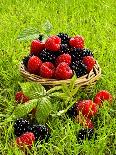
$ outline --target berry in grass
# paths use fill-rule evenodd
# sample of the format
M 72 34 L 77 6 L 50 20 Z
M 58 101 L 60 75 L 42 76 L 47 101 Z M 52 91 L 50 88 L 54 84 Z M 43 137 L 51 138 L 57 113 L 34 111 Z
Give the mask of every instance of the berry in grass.
M 71 38 L 69 42 L 70 46 L 72 47 L 79 48 L 83 49 L 84 47 L 84 38 L 82 36 L 78 35 L 76 36 Z
M 54 51 L 55 52 L 60 50 L 61 38 L 60 38 L 57 36 L 52 36 L 48 38 L 45 43 L 45 47 L 47 50 Z
M 54 65 L 50 62 L 45 62 L 41 65 L 40 70 L 40 76 L 46 78 L 52 78 L 54 74 L 55 69 Z
M 42 63 L 42 62 L 37 56 L 33 56 L 29 59 L 27 68 L 30 73 L 35 74 L 39 74 L 40 67 Z
M 90 118 L 96 114 L 98 110 L 97 109 L 97 105 L 91 100 L 81 100 L 83 101 L 79 101 L 78 104 L 78 110 L 82 112 L 83 116 L 88 117 L 86 118 Z
M 40 140 L 42 142 L 44 140 L 47 142 L 50 136 L 49 130 L 46 126 L 42 125 L 33 125 L 32 127 L 31 125 L 30 131 L 34 134 L 36 142 L 38 140 Z
M 105 101 L 105 100 L 111 102 L 112 102 L 112 96 L 109 92 L 105 90 L 102 90 L 98 92 L 95 97 L 94 100 L 95 103 L 100 106 L 104 103 L 102 102 Z
M 82 58 L 86 56 L 93 56 L 93 53 L 88 49 L 82 49 L 81 56 Z
M 55 52 L 49 51 L 46 49 L 45 49 L 41 52 L 40 52 L 38 56 L 39 56 L 39 57 L 42 61 L 43 62 L 50 62 L 54 63 L 57 56 L 57 53 Z
M 84 124 L 86 128 L 92 128 L 90 129 L 94 128 L 94 125 L 92 121 L 90 120 L 92 119 L 86 118 L 85 119 L 85 124 Z
M 29 56 L 25 56 L 22 61 L 23 61 L 24 66 L 27 68 L 28 62 L 29 58 L 30 60 L 31 55 L 27 55 Z
M 77 135 L 77 139 L 79 143 L 82 143 L 82 140 L 87 140 L 85 139 L 89 140 L 92 139 L 92 138 L 94 134 L 94 129 L 93 128 L 91 129 L 92 128 L 86 129 L 88 128 L 83 128 L 81 129 L 80 129 Z
M 78 113 L 78 112 L 75 107 L 75 105 L 71 107 L 71 109 L 70 107 L 66 113 L 69 117 L 74 118 Z
M 61 44 L 68 44 L 70 39 L 68 35 L 65 33 L 59 33 L 57 36 L 61 38 Z
M 37 56 L 39 52 L 43 50 L 45 46 L 45 43 L 44 43 L 39 40 L 33 40 L 31 44 L 31 46 L 30 53 Z
M 87 71 L 86 66 L 81 62 L 83 61 L 73 61 L 70 66 L 71 68 L 75 73 L 77 77 L 78 78 L 87 74 Z
M 87 71 L 90 72 L 93 68 L 96 63 L 96 60 L 91 56 L 87 56 L 83 57 L 83 62 L 87 68 Z
M 28 132 L 29 132 L 29 130 L 30 126 L 31 126 L 29 121 L 25 119 L 21 118 L 19 119 L 17 119 L 14 124 L 14 134 L 17 136 L 21 136 L 23 133 Z
M 29 101 L 29 97 L 25 95 L 24 94 L 22 91 L 20 91 L 15 94 L 15 98 L 16 102 L 20 103 L 24 103 L 28 101 Z
M 67 63 L 63 62 L 61 63 L 57 66 L 57 67 L 55 71 L 55 78 L 60 80 L 69 79 L 73 76 L 73 72 L 69 66 L 68 67 Z
M 26 148 L 27 147 L 30 149 L 32 146 L 35 140 L 35 137 L 33 133 L 31 132 L 27 132 L 21 135 L 21 136 L 16 138 L 16 142 L 18 146 L 22 149 Z
M 69 66 L 71 63 L 71 56 L 68 54 L 63 54 L 59 56 L 58 56 L 55 62 L 55 63 L 57 67 L 60 63 L 64 62 L 68 64 Z

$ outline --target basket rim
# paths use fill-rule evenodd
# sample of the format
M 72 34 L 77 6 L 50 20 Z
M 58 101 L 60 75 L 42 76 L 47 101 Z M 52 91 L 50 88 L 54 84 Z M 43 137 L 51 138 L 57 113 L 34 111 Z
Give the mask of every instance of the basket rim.
M 33 81 L 38 82 L 43 85 L 60 85 L 64 83 L 68 84 L 69 82 L 70 84 L 71 79 L 64 80 L 50 79 L 44 78 L 38 75 L 32 74 L 31 74 L 26 70 L 24 65 L 22 61 L 19 66 L 19 70 L 22 76 L 29 81 Z M 87 74 L 83 76 L 76 79 L 75 84 L 78 85 L 82 86 L 83 85 L 90 85 L 88 84 L 93 83 L 99 79 L 101 75 L 101 69 L 97 61 L 96 62 L 96 63 L 91 71 Z

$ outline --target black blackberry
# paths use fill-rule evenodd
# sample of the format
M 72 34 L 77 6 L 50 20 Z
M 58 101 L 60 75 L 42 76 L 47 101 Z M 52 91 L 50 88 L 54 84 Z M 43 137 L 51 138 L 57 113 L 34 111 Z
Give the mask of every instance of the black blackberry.
M 84 56 L 93 56 L 93 53 L 88 49 L 83 49 L 81 55 L 82 59 Z
M 89 129 L 85 128 L 81 128 L 83 129 L 80 129 L 77 135 L 77 139 L 79 143 L 82 143 L 82 139 L 83 140 L 89 139 L 88 140 L 92 139 L 94 133 L 94 129 L 90 128 Z
M 73 106 L 69 109 L 68 110 L 66 113 L 69 117 L 73 118 L 77 115 L 77 111 L 75 105 Z
M 57 36 L 61 38 L 61 44 L 68 44 L 70 39 L 68 35 L 64 33 L 59 33 Z
M 24 66 L 27 68 L 28 62 L 29 58 L 30 60 L 31 55 L 27 55 L 29 56 L 25 56 L 22 61 L 23 61 Z
M 22 118 L 21 119 L 17 119 L 14 125 L 14 133 L 16 136 L 20 136 L 24 133 L 29 131 L 30 124 L 29 121 Z
M 71 52 L 69 46 L 66 44 L 61 44 L 60 49 L 61 54 L 65 54 L 63 53 L 67 54 L 70 54 Z
M 43 51 L 38 54 L 40 55 L 38 55 L 40 59 L 44 62 L 46 62 L 46 61 L 54 63 L 54 62 L 56 58 L 58 53 L 56 52 L 49 51 L 45 49 L 44 51 L 43 49 Z
M 30 131 L 34 133 L 36 142 L 38 140 L 40 140 L 42 142 L 44 139 L 47 143 L 49 136 L 50 138 L 50 134 L 49 131 L 47 127 L 43 125 L 33 125 L 30 129 Z
M 73 48 L 72 47 L 71 52 L 72 61 L 78 60 L 82 60 L 82 49 L 78 48 Z
M 70 66 L 72 70 L 76 73 L 77 78 L 82 76 L 86 74 L 87 74 L 87 70 L 85 65 L 83 64 L 81 60 L 79 61 L 73 61 Z
M 40 34 L 38 38 L 41 42 L 42 41 L 44 36 L 43 34 Z

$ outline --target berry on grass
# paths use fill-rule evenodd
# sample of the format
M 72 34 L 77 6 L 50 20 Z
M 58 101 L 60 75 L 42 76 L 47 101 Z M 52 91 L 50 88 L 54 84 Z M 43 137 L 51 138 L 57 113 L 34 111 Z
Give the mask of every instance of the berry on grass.
M 39 52 L 43 50 L 45 46 L 45 43 L 44 43 L 39 40 L 33 40 L 31 44 L 31 48 L 30 53 L 37 56 Z
M 80 48 L 82 48 L 80 49 L 84 48 L 84 38 L 82 36 L 78 35 L 70 39 L 69 43 L 71 47 Z
M 52 78 L 54 74 L 55 69 L 54 65 L 50 62 L 45 62 L 41 65 L 40 70 L 40 76 L 46 78 Z
M 79 143 L 82 143 L 82 140 L 87 140 L 85 139 L 89 140 L 92 139 L 92 138 L 94 134 L 94 129 L 93 128 L 91 129 L 92 128 L 86 129 L 88 128 L 83 128 L 81 129 L 80 129 L 77 135 L 77 139 Z
M 14 125 L 14 134 L 17 136 L 21 136 L 23 133 L 28 132 L 29 132 L 30 124 L 31 123 L 27 120 L 22 118 L 18 119 L 17 119 Z
M 57 67 L 55 71 L 55 78 L 60 80 L 69 79 L 73 76 L 73 72 L 69 66 L 68 67 L 67 63 L 63 62 L 61 63 L 57 66 Z
M 97 105 L 101 106 L 103 102 L 103 101 L 107 100 L 106 101 L 112 102 L 112 96 L 109 92 L 105 90 L 100 90 L 102 91 L 99 91 L 96 95 L 94 99 L 94 101 Z
M 45 48 L 48 50 L 53 51 L 56 52 L 54 51 L 59 51 L 60 50 L 61 38 L 60 38 L 57 36 L 52 36 L 48 38 L 45 43 Z
M 63 54 L 59 56 L 58 56 L 55 62 L 55 63 L 57 67 L 60 63 L 64 62 L 68 64 L 69 66 L 71 63 L 71 56 L 68 54 Z
M 37 56 L 33 56 L 29 59 L 28 63 L 28 67 L 27 68 L 30 73 L 35 74 L 39 74 L 40 67 L 42 63 L 42 62 Z
M 35 137 L 33 133 L 31 132 L 27 132 L 21 135 L 21 136 L 16 138 L 16 142 L 18 146 L 22 149 L 27 148 L 25 147 L 31 148 L 35 140 Z
M 97 113 L 97 107 L 95 103 L 91 100 L 81 100 L 83 101 L 79 101 L 78 104 L 78 110 L 82 112 L 83 116 L 88 117 L 86 118 L 91 118 L 93 116 Z
M 70 39 L 68 35 L 65 33 L 60 33 L 57 35 L 60 39 L 61 37 L 61 44 L 68 44 Z
M 16 102 L 20 103 L 24 103 L 28 101 L 29 101 L 29 97 L 25 95 L 24 94 L 22 91 L 20 91 L 15 94 L 15 98 Z
M 83 58 L 83 62 L 86 66 L 87 67 L 87 71 L 90 72 L 93 68 L 96 63 L 95 59 L 91 56 L 86 56 L 84 57 Z

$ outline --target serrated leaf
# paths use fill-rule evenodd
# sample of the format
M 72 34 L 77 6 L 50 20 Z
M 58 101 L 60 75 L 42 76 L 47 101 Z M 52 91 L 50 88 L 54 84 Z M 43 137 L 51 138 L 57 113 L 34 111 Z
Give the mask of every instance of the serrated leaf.
M 30 40 L 38 38 L 40 33 L 38 30 L 39 29 L 33 28 L 28 28 L 24 30 L 18 35 L 17 39 L 21 41 L 24 40 Z
M 44 31 L 44 32 L 48 34 L 51 30 L 53 27 L 49 20 L 47 20 L 43 25 L 42 27 Z
M 50 98 L 44 97 L 42 97 L 39 101 L 37 108 L 36 114 L 36 118 L 39 124 L 40 123 L 45 123 L 52 110 L 52 105 L 49 99 Z
M 19 118 L 22 117 L 26 115 L 30 112 L 31 112 L 32 109 L 36 107 L 38 103 L 38 99 L 32 99 L 34 100 L 30 100 L 26 103 L 24 104 L 20 104 L 18 105 L 17 106 L 14 111 L 13 113 L 13 117 L 15 118 Z
M 42 96 L 46 95 L 46 90 L 45 89 L 41 84 L 33 82 L 29 83 L 31 82 L 27 82 L 25 83 L 19 83 L 22 89 L 22 91 L 23 91 L 25 95 L 29 96 L 30 99 L 38 99 Z

